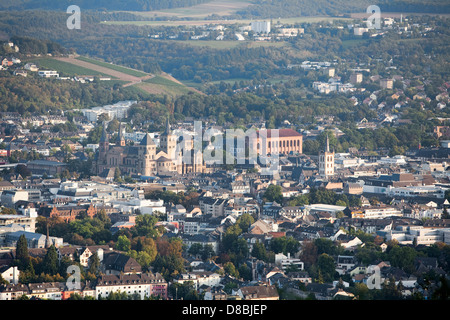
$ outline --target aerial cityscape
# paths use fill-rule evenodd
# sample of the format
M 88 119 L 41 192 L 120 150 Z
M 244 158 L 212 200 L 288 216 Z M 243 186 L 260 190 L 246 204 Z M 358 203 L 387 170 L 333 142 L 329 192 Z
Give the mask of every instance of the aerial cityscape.
M 91 1 L 0 0 L 0 300 L 141 300 L 190 302 L 176 315 L 262 315 L 273 306 L 268 300 L 360 300 L 447 300 L 450 296 L 450 3 L 444 0 L 418 1 L 271 0 Z M 231 304 L 197 308 L 194 301 L 220 302 Z

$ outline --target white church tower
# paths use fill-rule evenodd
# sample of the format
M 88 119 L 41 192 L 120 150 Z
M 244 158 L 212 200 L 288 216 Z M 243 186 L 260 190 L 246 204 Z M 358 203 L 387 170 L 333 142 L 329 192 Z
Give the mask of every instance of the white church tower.
M 335 155 L 334 151 L 330 152 L 328 135 L 327 135 L 325 151 L 320 153 L 319 156 L 319 175 L 324 178 L 335 175 L 334 174 L 334 161 Z

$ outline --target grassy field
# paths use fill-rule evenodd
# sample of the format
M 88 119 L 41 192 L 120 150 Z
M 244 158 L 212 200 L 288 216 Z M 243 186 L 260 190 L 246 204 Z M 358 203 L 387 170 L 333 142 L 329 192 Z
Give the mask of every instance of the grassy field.
M 137 77 L 141 77 L 148 76 L 148 74 L 141 71 L 109 63 L 96 60 L 81 56 L 80 56 L 76 58 L 76 59 L 94 64 L 103 67 L 123 73 L 133 76 Z
M 136 87 L 150 94 L 166 94 L 170 96 L 176 96 L 180 95 L 185 94 L 193 90 L 193 89 L 184 85 L 184 84 L 173 81 L 161 75 L 156 75 L 149 79 L 145 80 L 140 83 L 133 85 Z
M 189 7 L 169 9 L 163 10 L 143 12 L 131 12 L 131 13 L 142 16 L 151 18 L 158 17 L 193 18 L 199 19 L 204 18 L 208 16 L 213 14 L 221 16 L 224 16 L 232 14 L 241 9 L 245 8 L 252 3 L 248 0 L 214 0 L 209 2 Z
M 149 83 L 167 86 L 171 86 L 178 87 L 183 86 L 182 84 L 175 82 L 164 77 L 160 75 L 157 75 L 153 77 L 144 81 L 144 82 Z
M 39 58 L 31 61 L 36 64 L 41 68 L 55 70 L 64 75 L 69 76 L 107 76 L 109 75 L 94 70 L 78 66 L 51 58 Z

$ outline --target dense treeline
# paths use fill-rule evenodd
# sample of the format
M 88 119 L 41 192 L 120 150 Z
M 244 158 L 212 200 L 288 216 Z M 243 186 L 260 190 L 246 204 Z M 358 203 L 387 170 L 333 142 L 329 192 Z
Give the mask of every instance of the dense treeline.
M 11 43 L 12 42 L 20 48 L 20 54 L 39 54 L 43 55 L 50 54 L 54 55 L 63 54 L 67 54 L 67 49 L 58 43 L 48 40 L 43 40 L 35 39 L 27 37 L 22 37 L 14 36 L 10 38 Z
M 54 10 L 64 10 L 71 5 L 78 5 L 81 9 L 96 10 L 116 10 L 139 11 L 147 11 L 183 7 L 187 7 L 210 1 L 211 0 L 134 0 L 130 1 L 110 0 L 98 0 L 94 1 L 86 0 L 20 0 L 12 2 L 8 0 L 0 0 L 0 9 L 3 10 L 7 9 L 12 10 L 31 10 L 35 9 Z
M 342 0 L 335 0 L 329 1 L 321 0 L 317 1 L 305 0 L 255 0 L 252 5 L 237 12 L 232 16 L 238 16 L 248 18 L 265 18 L 284 17 L 329 15 L 333 16 L 356 12 L 365 13 L 365 9 L 373 3 L 367 0 L 350 1 Z M 133 11 L 147 11 L 184 7 L 188 7 L 199 4 L 209 2 L 212 0 L 134 0 L 130 1 L 108 0 L 99 0 L 95 1 L 83 0 L 18 0 L 13 2 L 6 0 L 0 0 L 0 10 L 34 10 L 38 9 L 49 10 L 64 10 L 70 5 L 77 5 L 86 10 Z M 394 1 L 382 0 L 377 3 L 383 12 L 416 12 L 439 13 L 448 13 L 450 8 L 445 0 L 429 1 L 407 0 L 396 0 Z
M 50 79 L 46 79 L 30 76 L 26 78 L 12 75 L 7 71 L 0 72 L 0 111 L 5 111 L 18 112 L 24 115 L 31 113 L 58 112 L 65 109 L 84 108 L 109 104 L 124 100 L 141 100 L 149 97 L 148 96 L 130 87 L 123 87 L 119 84 L 109 83 L 105 81 L 94 83 L 83 83 L 66 80 Z
M 254 17 L 270 18 L 287 17 L 308 16 L 325 15 L 336 16 L 351 13 L 365 13 L 368 6 L 375 4 L 379 6 L 382 12 L 415 12 L 438 13 L 446 13 L 450 12 L 450 8 L 447 1 L 443 0 L 433 1 L 405 0 L 382 0 L 375 3 L 365 0 L 352 1 L 340 0 L 321 0 L 317 1 L 303 0 L 256 0 L 255 4 L 237 12 L 236 14 L 246 18 Z
M 239 11 L 236 14 L 246 17 L 258 17 L 267 18 L 290 17 L 320 15 L 328 15 L 335 16 L 343 13 L 356 12 L 365 12 L 365 8 L 370 5 L 370 1 L 364 0 L 355 1 L 335 0 L 330 1 L 324 0 L 315 1 L 305 0 L 257 0 L 254 5 Z

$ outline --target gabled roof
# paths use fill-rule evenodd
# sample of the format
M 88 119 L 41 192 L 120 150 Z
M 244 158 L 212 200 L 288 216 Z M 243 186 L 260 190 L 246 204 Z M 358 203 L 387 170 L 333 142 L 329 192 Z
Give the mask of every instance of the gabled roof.
M 104 262 L 106 269 L 110 269 L 119 271 L 128 272 L 141 272 L 141 267 L 138 262 L 134 259 L 124 254 L 118 253 L 119 252 L 114 252 L 106 255 Z
M 244 299 L 250 299 L 255 298 L 259 299 L 264 298 L 278 298 L 279 296 L 278 292 L 275 286 L 246 286 L 248 287 L 243 287 L 240 289 L 244 297 Z
M 142 140 L 141 139 L 140 145 L 144 145 L 148 146 L 151 145 L 155 145 L 155 144 L 149 133 L 146 133 L 146 134 Z

